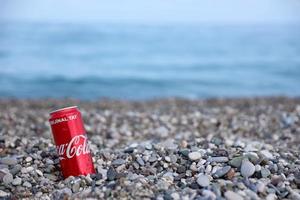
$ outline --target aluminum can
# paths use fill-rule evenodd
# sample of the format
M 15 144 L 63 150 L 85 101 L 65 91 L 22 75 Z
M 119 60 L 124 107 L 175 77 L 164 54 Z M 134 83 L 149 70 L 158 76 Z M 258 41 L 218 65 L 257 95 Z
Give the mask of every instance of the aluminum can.
M 73 176 L 86 175 L 95 173 L 89 146 L 80 111 L 78 109 L 76 106 L 72 106 L 56 110 L 51 112 L 49 121 L 50 123 L 52 132 L 60 162 L 61 170 L 64 178 L 67 178 L 69 176 Z

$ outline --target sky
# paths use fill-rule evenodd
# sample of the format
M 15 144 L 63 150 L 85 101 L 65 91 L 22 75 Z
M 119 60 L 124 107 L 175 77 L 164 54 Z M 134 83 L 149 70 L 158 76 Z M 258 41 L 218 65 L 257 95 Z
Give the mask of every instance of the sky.
M 201 0 L 112 0 L 40 0 L 0 0 L 0 21 L 7 21 L 54 22 L 80 22 L 87 23 L 91 22 L 138 23 L 144 24 L 153 23 L 206 23 L 213 24 L 260 23 L 296 23 L 300 24 L 300 0 Z

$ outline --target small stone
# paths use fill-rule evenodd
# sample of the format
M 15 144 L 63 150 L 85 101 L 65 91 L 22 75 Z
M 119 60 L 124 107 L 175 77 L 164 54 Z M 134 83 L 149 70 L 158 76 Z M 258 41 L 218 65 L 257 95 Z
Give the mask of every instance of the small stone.
M 110 182 L 111 181 L 115 179 L 116 179 L 117 173 L 114 168 L 110 167 L 107 172 L 107 178 Z
M 170 183 L 173 183 L 174 179 L 173 173 L 171 172 L 166 172 L 163 176 L 164 180 Z
M 43 172 L 38 169 L 35 170 L 36 172 L 39 176 L 43 176 Z
M 198 152 L 192 152 L 188 154 L 189 159 L 194 161 L 195 160 L 199 160 L 201 158 L 201 154 Z
M 296 186 L 297 184 L 300 189 L 300 172 L 296 172 L 295 175 L 295 180 L 294 180 L 296 184 Z M 300 107 L 300 106 L 299 105 L 299 107 Z
M 14 166 L 10 171 L 13 175 L 16 175 L 20 170 L 21 172 L 22 166 L 20 164 L 18 164 Z
M 18 186 L 16 185 L 21 185 L 22 181 L 22 179 L 18 177 L 16 177 L 12 182 L 13 185 Z
M 169 156 L 165 156 L 165 160 L 168 162 L 171 162 L 171 158 Z
M 178 145 L 174 143 L 174 139 L 167 139 L 167 140 L 161 143 L 160 145 L 164 148 L 170 150 L 176 150 L 178 147 Z
M 222 138 L 218 137 L 213 137 L 211 141 L 211 143 L 216 144 L 214 145 L 218 145 L 222 144 L 223 140 Z
M 213 175 L 214 178 L 220 178 L 227 174 L 230 170 L 232 168 L 229 166 L 224 166 L 226 167 L 222 167 L 222 168 L 217 170 Z
M 265 192 L 266 188 L 266 184 L 260 181 L 259 181 L 257 185 L 256 186 L 257 191 L 261 193 Z
M 202 194 L 204 197 L 204 199 L 211 200 L 215 200 L 216 198 L 216 194 L 213 194 L 215 193 L 209 190 L 204 190 L 206 189 L 202 190 Z
M 198 185 L 202 187 L 206 187 L 210 185 L 210 181 L 207 175 L 202 174 L 198 176 L 197 181 Z
M 300 200 L 300 191 L 299 190 L 297 191 L 289 189 L 289 193 L 290 193 L 288 197 L 293 200 Z
M 269 169 L 265 168 L 262 168 L 261 170 L 261 174 L 262 178 L 268 178 L 266 177 L 270 176 L 271 173 Z
M 262 167 L 259 165 L 255 165 L 255 172 L 257 172 L 261 171 Z
M 177 192 L 173 192 L 171 195 L 172 199 L 175 200 L 180 200 L 180 196 Z
M 157 127 L 156 131 L 159 136 L 164 138 L 168 136 L 168 132 L 169 132 L 167 128 L 163 126 L 162 126 L 158 128 Z
M 262 150 L 260 151 L 261 155 L 262 155 L 266 158 L 270 160 L 273 160 L 274 158 L 275 157 L 271 154 L 273 153 L 271 153 L 267 150 Z
M 72 191 L 75 193 L 79 191 L 80 187 L 80 180 L 76 180 L 72 186 Z
M 177 169 L 177 173 L 182 174 L 180 173 L 185 173 L 186 171 L 186 167 L 184 166 L 178 166 Z
M 28 157 L 24 160 L 27 162 L 31 162 L 33 160 L 32 157 Z
M 157 159 L 155 155 L 153 155 L 147 160 L 152 163 L 156 161 Z
M 226 178 L 230 180 L 234 178 L 233 177 L 235 176 L 235 171 L 232 167 L 226 175 Z
M 179 150 L 180 154 L 186 157 L 188 157 L 189 153 L 189 150 L 187 149 L 183 149 Z
M 32 186 L 33 185 L 29 182 L 27 181 L 26 180 L 23 184 L 24 187 L 31 188 Z
M 103 175 L 100 173 L 95 173 L 97 174 L 92 174 L 91 177 L 92 178 L 96 180 L 99 180 L 103 178 Z
M 128 153 L 129 154 L 133 153 L 135 148 L 131 147 L 130 147 L 126 149 L 125 148 L 124 153 Z
M 7 165 L 15 165 L 19 162 L 18 161 L 16 158 L 10 157 L 3 157 L 5 158 L 1 158 L 0 163 Z
M 13 182 L 13 175 L 10 173 L 6 173 L 3 178 L 3 183 L 6 184 L 11 184 L 9 183 Z
M 277 198 L 276 194 L 272 193 L 266 196 L 266 200 L 276 200 Z
M 215 162 L 219 163 L 228 162 L 228 157 L 211 157 L 207 159 L 207 162 Z
M 58 178 L 58 177 L 52 174 L 44 174 L 44 178 L 45 177 L 52 181 L 56 181 Z
M 4 191 L 0 190 L 0 197 L 8 197 L 9 195 L 10 194 Z
M 206 174 L 210 174 L 212 169 L 212 165 L 207 165 L 205 171 Z
M 241 169 L 241 175 L 246 178 L 247 178 L 253 175 L 255 171 L 255 167 L 248 159 L 244 159 L 242 162 Z
M 243 200 L 243 197 L 238 194 L 238 193 L 231 191 L 226 191 L 224 195 L 227 200 Z
M 34 170 L 35 169 L 31 166 L 30 166 L 26 168 L 27 173 L 28 173 Z
M 144 161 L 141 157 L 137 157 L 136 161 L 137 161 L 140 166 L 144 166 L 145 165 Z
M 242 156 L 238 156 L 240 157 L 235 157 L 229 161 L 229 164 L 234 167 L 239 168 L 241 166 L 243 158 Z
M 123 159 L 117 159 L 113 161 L 112 164 L 113 165 L 121 165 L 126 163 L 127 162 Z
M 244 153 L 244 157 L 248 158 L 250 162 L 254 163 L 255 164 L 258 162 L 259 158 L 259 156 L 254 152 L 249 152 L 245 154 Z
M 279 175 L 273 175 L 271 179 L 271 183 L 276 186 L 283 181 L 283 177 Z

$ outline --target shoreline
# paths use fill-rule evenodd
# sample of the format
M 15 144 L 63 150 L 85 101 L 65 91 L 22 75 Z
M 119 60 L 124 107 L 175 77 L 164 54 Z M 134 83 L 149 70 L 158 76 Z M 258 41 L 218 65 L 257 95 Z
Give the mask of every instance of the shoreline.
M 162 99 L 142 101 L 124 101 L 105 99 L 98 101 L 86 101 L 70 99 L 42 99 L 38 100 L 0 99 L 0 179 L 5 183 L 0 185 L 0 196 L 8 198 L 61 199 L 65 197 L 97 199 L 101 198 L 148 199 L 187 199 L 246 198 L 263 199 L 270 198 L 287 199 L 300 198 L 300 98 L 276 97 L 260 97 L 256 98 L 238 98 L 189 100 L 185 99 Z M 76 104 L 82 113 L 88 137 L 91 143 L 91 149 L 97 174 L 85 177 L 75 177 L 63 180 L 59 168 L 58 160 L 48 122 L 49 112 L 55 109 Z

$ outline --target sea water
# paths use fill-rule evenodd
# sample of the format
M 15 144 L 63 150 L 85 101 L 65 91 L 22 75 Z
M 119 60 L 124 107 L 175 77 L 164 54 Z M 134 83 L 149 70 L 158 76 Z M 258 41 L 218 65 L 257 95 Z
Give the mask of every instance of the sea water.
M 94 99 L 105 97 L 123 99 L 145 99 L 169 97 L 199 98 L 218 97 L 239 97 L 280 95 L 295 96 L 300 96 L 300 25 L 224 25 L 220 26 L 200 25 L 166 25 L 100 24 L 62 24 L 40 23 L 1 23 L 0 32 L 0 97 L 33 98 L 59 98 L 70 97 L 84 99 Z

